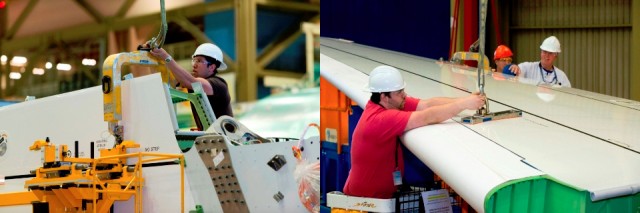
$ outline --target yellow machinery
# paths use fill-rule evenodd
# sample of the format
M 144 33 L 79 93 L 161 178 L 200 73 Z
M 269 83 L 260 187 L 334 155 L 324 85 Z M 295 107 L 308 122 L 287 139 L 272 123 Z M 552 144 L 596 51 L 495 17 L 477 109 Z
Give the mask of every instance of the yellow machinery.
M 160 73 L 164 83 L 175 81 L 171 73 L 167 69 L 164 61 L 160 62 L 151 56 L 149 52 L 144 50 L 140 51 L 122 53 L 111 55 L 105 60 L 103 67 L 102 88 L 104 95 L 104 120 L 109 123 L 109 130 L 111 134 L 115 136 L 117 144 L 123 141 L 123 128 L 117 124 L 122 118 L 121 88 L 122 79 L 121 71 L 124 66 L 138 64 L 152 67 Z
M 485 74 L 490 72 L 491 69 L 488 60 L 482 60 L 482 63 L 481 60 L 481 56 L 482 56 L 487 59 L 486 55 L 480 53 L 474 52 L 457 52 L 452 56 L 451 61 L 456 62 L 460 62 L 466 60 L 473 60 L 478 61 L 478 66 L 479 68 L 481 63 Z
M 38 201 L 33 202 L 34 212 L 44 211 L 49 212 L 108 212 L 115 201 L 128 201 L 133 195 L 135 200 L 135 212 L 142 212 L 142 188 L 144 184 L 144 178 L 142 178 L 141 164 L 156 161 L 174 159 L 178 159 L 181 165 L 181 199 L 182 209 L 184 209 L 184 159 L 182 154 L 165 154 L 140 152 L 136 153 L 127 153 L 127 148 L 140 148 L 140 145 L 131 141 L 125 141 L 111 149 L 100 150 L 100 158 L 85 158 L 71 157 L 71 152 L 66 145 L 57 146 L 47 140 L 37 140 L 28 149 L 33 150 L 38 150 L 42 152 L 42 167 L 31 172 L 37 177 L 25 181 L 25 186 L 34 194 Z M 135 165 L 127 165 L 127 159 L 137 159 Z M 6 197 L 10 199 L 11 195 Z
M 142 51 L 128 52 L 111 55 L 105 60 L 103 68 L 102 87 L 104 95 L 104 120 L 109 123 L 109 131 L 115 136 L 118 143 L 122 142 L 123 130 L 117 123 L 122 119 L 121 95 L 121 91 L 120 89 L 122 81 L 121 71 L 124 66 L 136 64 L 154 67 L 161 75 L 164 83 L 170 82 L 173 77 L 170 72 L 168 72 L 163 60 L 162 63 L 150 56 L 149 51 Z
M 163 45 L 168 27 L 167 26 L 164 0 L 161 0 L 161 26 L 159 34 L 146 43 L 146 47 L 139 47 L 137 51 L 114 54 L 107 57 L 104 62 L 102 71 L 103 75 L 101 82 L 104 95 L 104 121 L 107 121 L 109 125 L 109 132 L 116 137 L 116 143 L 122 143 L 124 134 L 122 126 L 117 125 L 122 118 L 121 89 L 123 67 L 129 65 L 141 65 L 153 68 L 161 74 L 164 83 L 169 83 L 174 86 L 175 79 L 172 74 L 168 71 L 164 61 L 159 61 L 150 55 L 149 50 L 159 48 Z
M 94 158 L 92 141 L 91 148 L 91 158 L 79 158 L 77 148 L 73 158 L 67 145 L 56 146 L 47 139 L 35 141 L 28 149 L 42 151 L 42 166 L 30 172 L 36 177 L 25 181 L 24 185 L 30 192 L 9 193 L 0 195 L 1 204 L 7 206 L 33 204 L 34 212 L 109 212 L 115 201 L 127 201 L 133 196 L 135 200 L 135 212 L 142 212 L 142 188 L 144 184 L 141 165 L 145 163 L 178 159 L 181 166 L 181 204 L 184 211 L 184 158 L 182 154 L 166 154 L 146 152 L 127 153 L 128 148 L 140 148 L 140 144 L 124 139 L 124 129 L 120 123 L 122 119 L 121 86 L 123 80 L 122 71 L 125 66 L 132 65 L 140 65 L 149 67 L 160 73 L 163 82 L 172 85 L 175 80 L 171 73 L 167 69 L 164 61 L 159 61 L 150 55 L 149 50 L 161 47 L 164 42 L 167 29 L 164 0 L 161 0 L 161 6 L 162 26 L 159 34 L 146 43 L 146 48 L 141 48 L 137 51 L 114 54 L 107 57 L 103 65 L 103 76 L 101 80 L 103 96 L 104 121 L 108 122 L 109 131 L 115 138 L 115 144 L 113 148 L 100 150 L 100 157 Z M 127 164 L 128 160 L 135 163 L 131 165 Z

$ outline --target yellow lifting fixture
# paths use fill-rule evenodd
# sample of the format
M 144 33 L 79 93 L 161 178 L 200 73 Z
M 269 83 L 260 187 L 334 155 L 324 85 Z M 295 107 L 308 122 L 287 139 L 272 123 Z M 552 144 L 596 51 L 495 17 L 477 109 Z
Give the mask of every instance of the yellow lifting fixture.
M 102 70 L 103 76 L 101 81 L 104 101 L 104 121 L 108 121 L 109 131 L 116 138 L 116 144 L 121 143 L 124 139 L 124 129 L 119 123 L 122 118 L 121 87 L 122 81 L 122 71 L 124 66 L 133 65 L 141 65 L 154 68 L 161 74 L 162 81 L 170 85 L 174 85 L 175 79 L 172 74 L 167 68 L 163 60 L 157 60 L 149 54 L 150 49 L 159 48 L 163 45 L 166 35 L 167 29 L 166 14 L 164 0 L 161 0 L 161 16 L 162 22 L 159 34 L 146 43 L 147 47 L 139 47 L 137 51 L 120 53 L 111 55 L 106 58 Z

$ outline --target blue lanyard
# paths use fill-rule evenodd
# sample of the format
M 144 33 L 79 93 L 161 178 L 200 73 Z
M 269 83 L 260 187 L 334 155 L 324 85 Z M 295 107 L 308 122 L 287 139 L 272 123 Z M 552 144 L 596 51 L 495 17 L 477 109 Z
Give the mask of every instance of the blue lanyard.
M 541 63 L 539 63 L 539 65 L 541 77 L 544 83 L 551 84 L 555 84 L 552 82 L 558 83 L 560 86 L 561 84 L 560 82 L 559 84 L 557 77 L 557 74 L 554 68 L 554 71 L 553 69 L 554 77 L 551 81 L 547 82 L 545 79 L 545 78 L 544 74 L 542 70 L 543 70 L 543 66 L 542 68 Z

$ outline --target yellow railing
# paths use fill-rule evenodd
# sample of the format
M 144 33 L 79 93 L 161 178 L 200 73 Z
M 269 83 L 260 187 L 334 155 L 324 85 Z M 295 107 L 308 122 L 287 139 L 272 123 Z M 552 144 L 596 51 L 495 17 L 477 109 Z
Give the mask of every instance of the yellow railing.
M 154 162 L 164 160 L 178 159 L 180 163 L 180 177 L 181 195 L 180 199 L 181 205 L 181 212 L 184 212 L 184 156 L 181 154 L 170 154 L 156 153 L 141 152 L 137 153 L 133 153 L 109 156 L 96 158 L 94 163 L 92 165 L 92 171 L 96 171 L 96 165 L 101 162 L 116 158 L 130 158 L 137 157 L 138 160 L 135 165 L 134 174 L 124 189 L 117 188 L 119 190 L 109 189 L 107 182 L 103 182 L 97 175 L 92 175 L 94 197 L 93 198 L 94 213 L 98 210 L 97 201 L 98 193 L 104 193 L 103 198 L 108 197 L 110 200 L 111 194 L 133 194 L 135 197 L 135 212 L 143 212 L 142 197 L 141 189 L 143 184 L 144 179 L 142 177 L 142 163 Z M 104 209 L 107 210 L 111 205 L 112 201 L 106 201 L 108 205 L 101 205 L 100 210 Z M 131 191 L 132 186 L 136 186 L 135 191 Z M 97 189 L 96 185 L 100 185 L 102 189 Z M 149 159 L 144 159 L 144 157 L 156 157 Z M 99 212 L 107 212 L 105 211 L 98 211 Z M 126 172 L 126 170 L 122 172 Z

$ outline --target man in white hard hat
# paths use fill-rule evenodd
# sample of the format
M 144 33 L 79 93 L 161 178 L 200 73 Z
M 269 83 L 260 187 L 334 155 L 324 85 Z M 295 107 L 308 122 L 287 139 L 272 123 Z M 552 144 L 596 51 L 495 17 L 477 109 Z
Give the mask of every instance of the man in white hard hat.
M 542 84 L 562 86 L 563 87 L 571 87 L 571 83 L 565 73 L 557 67 L 556 68 L 553 64 L 561 51 L 560 42 L 555 36 L 550 36 L 543 41 L 540 47 L 541 51 L 540 56 L 541 60 L 538 62 L 524 62 L 519 64 L 521 72 L 519 76 L 521 82 L 523 82 L 538 85 Z
M 150 54 L 164 61 L 182 87 L 188 88 L 192 93 L 192 83 L 197 82 L 201 83 L 204 91 L 208 97 L 210 104 L 213 109 L 214 113 L 217 118 L 223 115 L 234 116 L 230 104 L 230 97 L 227 82 L 216 75 L 221 70 L 225 70 L 227 67 L 223 60 L 223 55 L 221 49 L 215 45 L 210 43 L 204 43 L 197 47 L 192 57 L 192 69 L 190 73 L 178 65 L 168 53 L 162 48 L 150 50 Z M 202 125 L 197 116 L 194 116 L 198 128 L 202 130 Z
M 436 124 L 451 118 L 466 109 L 471 110 L 476 110 L 483 106 L 484 98 L 478 94 L 474 94 L 461 98 L 447 98 L 441 97 L 422 100 L 407 96 L 404 90 L 406 84 L 398 70 L 389 66 L 377 66 L 369 75 L 369 85 L 365 88 L 372 93 L 363 113 L 360 118 L 352 136 L 351 159 L 351 169 L 343 190 L 346 195 L 361 197 L 368 197 L 386 199 L 392 197 L 398 186 L 398 181 L 401 181 L 404 168 L 402 152 L 400 148 L 399 138 L 405 131 L 431 124 Z

